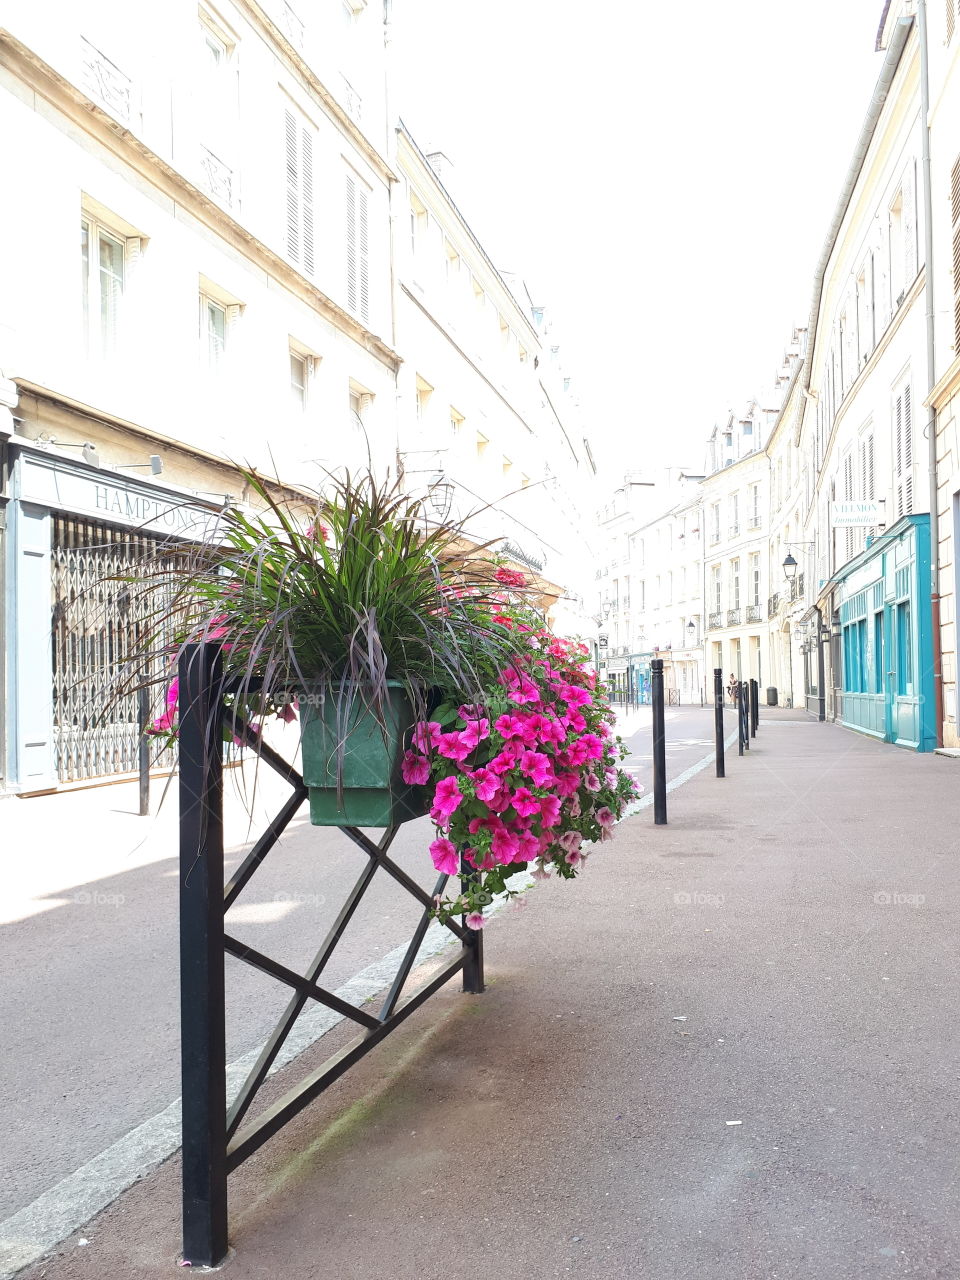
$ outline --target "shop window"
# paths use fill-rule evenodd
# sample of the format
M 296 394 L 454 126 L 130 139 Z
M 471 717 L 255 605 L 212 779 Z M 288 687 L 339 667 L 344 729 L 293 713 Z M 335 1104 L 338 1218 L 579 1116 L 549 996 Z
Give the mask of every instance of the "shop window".
M 897 694 L 908 695 L 912 692 L 912 655 L 910 601 L 901 601 L 896 607 L 897 645 Z
M 884 619 L 882 611 L 874 614 L 873 627 L 874 631 L 873 658 L 874 667 L 873 674 L 874 693 L 880 694 L 884 693 L 885 660 L 883 636 L 884 628 Z

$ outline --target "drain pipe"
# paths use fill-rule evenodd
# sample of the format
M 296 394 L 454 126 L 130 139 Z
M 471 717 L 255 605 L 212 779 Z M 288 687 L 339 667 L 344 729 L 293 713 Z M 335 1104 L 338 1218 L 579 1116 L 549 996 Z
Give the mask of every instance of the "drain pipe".
M 921 136 L 922 177 L 924 210 L 925 306 L 928 401 L 937 381 L 936 364 L 933 255 L 933 219 L 929 115 L 930 110 L 927 11 L 926 0 L 918 0 L 918 30 L 920 46 Z M 938 506 L 936 410 L 932 403 L 928 406 L 927 424 L 930 516 L 929 520 L 930 588 L 934 692 L 937 746 L 942 746 L 944 713 L 942 667 Z

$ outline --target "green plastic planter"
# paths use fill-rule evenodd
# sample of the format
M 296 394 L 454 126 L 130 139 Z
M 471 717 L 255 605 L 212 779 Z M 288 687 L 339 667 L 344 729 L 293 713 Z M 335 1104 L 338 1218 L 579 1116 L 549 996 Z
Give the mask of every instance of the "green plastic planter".
M 359 697 L 347 716 L 342 768 L 343 792 L 337 795 L 338 740 L 336 699 L 328 696 L 320 706 L 306 698 L 301 703 L 303 779 L 309 791 L 311 824 L 326 826 L 389 827 L 423 815 L 427 810 L 427 788 L 408 785 L 403 781 L 400 770 L 404 749 L 416 717 L 406 690 L 400 682 L 388 681 L 390 696 L 384 716 L 387 733 Z

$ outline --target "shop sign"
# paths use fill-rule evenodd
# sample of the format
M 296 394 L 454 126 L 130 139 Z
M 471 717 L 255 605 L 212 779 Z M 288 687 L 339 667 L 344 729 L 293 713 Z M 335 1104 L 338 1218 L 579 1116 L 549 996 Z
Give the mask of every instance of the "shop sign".
M 832 504 L 832 523 L 834 528 L 867 527 L 873 527 L 883 522 L 884 518 L 881 509 L 881 503 L 877 500 L 869 501 L 837 501 Z

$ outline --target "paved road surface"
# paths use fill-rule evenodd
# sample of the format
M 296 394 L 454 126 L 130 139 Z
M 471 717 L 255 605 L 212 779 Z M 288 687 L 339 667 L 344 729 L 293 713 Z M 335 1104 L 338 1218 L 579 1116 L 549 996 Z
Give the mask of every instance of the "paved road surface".
M 20 870 L 19 891 L 7 881 L 0 913 L 0 1024 L 12 1032 L 0 1062 L 0 1118 L 4 1135 L 0 1165 L 0 1219 L 6 1218 L 168 1104 L 179 1095 L 177 941 L 176 793 L 167 794 L 158 818 L 137 819 L 135 787 L 126 785 L 0 804 L 0 822 L 8 859 Z M 295 969 L 305 968 L 366 858 L 336 831 L 310 828 L 303 810 L 227 917 L 230 932 Z M 330 963 L 324 983 L 332 989 L 407 939 L 420 908 L 381 873 Z M 286 1003 L 287 990 L 228 957 L 228 1062 L 263 1041 Z M 712 749 L 712 710 L 670 708 L 666 725 L 668 776 L 676 776 Z M 405 825 L 394 847 L 397 860 L 422 886 L 432 887 L 434 873 L 424 850 L 432 829 L 427 819 Z M 651 789 L 649 708 L 631 717 L 628 767 Z M 247 831 L 242 806 L 235 796 L 230 812 L 234 843 L 227 864 L 235 867 L 242 858 Z M 286 792 L 265 779 L 259 813 L 278 808 Z

